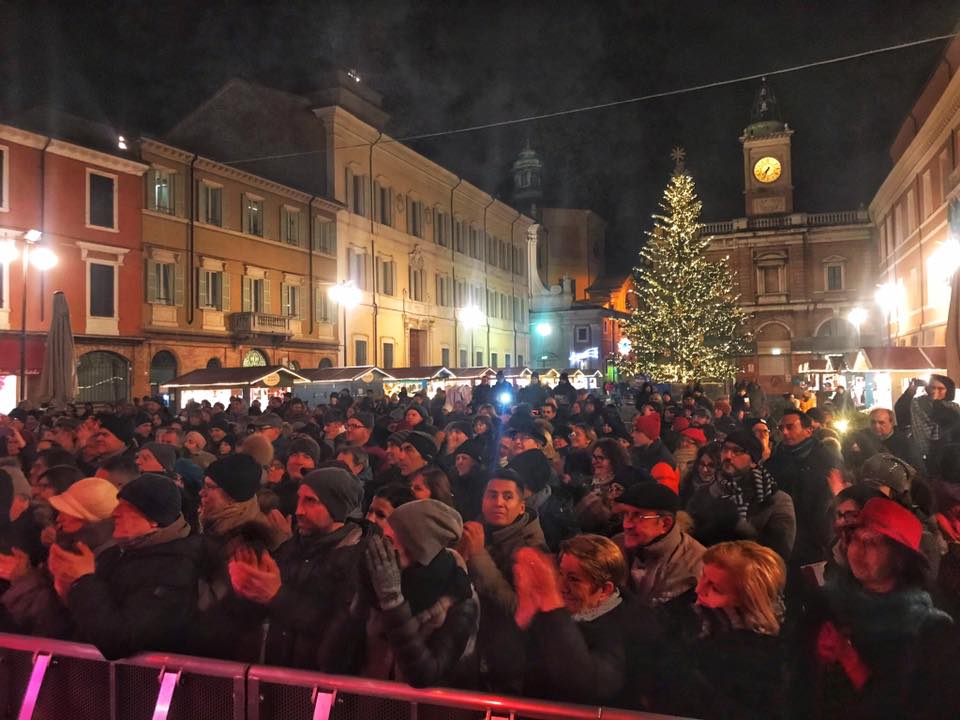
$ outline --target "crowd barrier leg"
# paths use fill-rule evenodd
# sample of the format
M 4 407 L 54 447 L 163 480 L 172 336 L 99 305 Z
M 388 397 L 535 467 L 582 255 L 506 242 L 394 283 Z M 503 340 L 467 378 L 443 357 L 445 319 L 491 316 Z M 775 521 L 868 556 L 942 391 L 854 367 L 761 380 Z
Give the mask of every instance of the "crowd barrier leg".
M 180 671 L 167 671 L 164 667 L 160 674 L 160 686 L 155 707 L 153 713 L 152 720 L 167 720 L 175 691 L 180 679 Z
M 43 681 L 52 658 L 50 653 L 34 653 L 32 669 L 20 708 L 17 720 L 28 720 L 32 719 Z
M 313 720 L 329 720 L 336 698 L 336 690 L 328 692 L 321 692 L 318 688 L 314 688 L 314 701 Z

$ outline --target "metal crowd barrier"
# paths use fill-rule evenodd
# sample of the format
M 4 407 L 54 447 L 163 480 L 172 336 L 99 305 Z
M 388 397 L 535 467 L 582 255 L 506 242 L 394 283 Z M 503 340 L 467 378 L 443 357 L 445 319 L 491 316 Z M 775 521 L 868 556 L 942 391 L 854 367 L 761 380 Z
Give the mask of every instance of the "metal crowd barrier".
M 404 684 L 275 667 L 258 666 L 187 656 L 147 653 L 113 662 L 106 661 L 94 646 L 21 635 L 0 634 L 0 720 L 227 720 L 431 720 L 435 718 L 489 720 L 529 718 L 535 720 L 678 720 L 662 715 L 441 688 L 418 689 Z

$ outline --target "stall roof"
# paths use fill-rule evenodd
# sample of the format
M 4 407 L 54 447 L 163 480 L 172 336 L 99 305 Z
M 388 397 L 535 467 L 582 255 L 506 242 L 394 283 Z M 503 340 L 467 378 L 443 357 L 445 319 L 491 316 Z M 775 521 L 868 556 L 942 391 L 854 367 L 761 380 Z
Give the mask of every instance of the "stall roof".
M 436 366 L 430 366 L 399 368 L 391 368 L 390 373 L 394 381 L 426 380 L 447 377 L 458 377 L 455 373 L 444 366 L 440 365 Z
M 937 360 L 945 364 L 945 348 L 896 347 L 892 346 L 885 347 L 863 348 L 858 353 L 852 369 L 859 372 L 878 371 L 927 372 L 943 368 L 943 364 L 937 364 Z
M 506 367 L 501 369 L 506 377 L 518 377 L 526 375 L 531 375 L 532 373 L 531 369 L 527 367 Z
M 811 359 L 800 364 L 799 369 L 800 372 L 809 372 L 813 373 L 826 372 L 830 369 L 826 358 L 811 358 Z
M 376 366 L 348 366 L 346 367 L 332 367 L 300 370 L 299 373 L 310 382 L 351 382 L 359 380 L 367 375 L 372 374 L 389 381 L 395 379 L 391 374 Z
M 465 379 L 469 380 L 478 379 L 486 375 L 494 376 L 496 371 L 489 367 L 477 366 L 479 367 L 461 368 L 456 368 L 454 375 L 457 379 Z
M 542 377 L 559 377 L 560 372 L 553 368 L 540 368 L 536 369 L 533 369 L 532 372 L 536 372 Z
M 603 375 L 601 371 L 599 370 L 592 371 L 588 370 L 585 371 L 578 368 L 568 368 L 559 372 L 566 372 L 570 377 L 574 376 L 578 374 L 589 377 L 602 377 Z
M 209 368 L 197 369 L 175 378 L 161 387 L 171 389 L 237 388 L 247 386 L 265 385 L 263 380 L 275 374 L 279 376 L 279 381 L 270 386 L 281 386 L 286 387 L 298 382 L 304 382 L 308 380 L 297 372 L 283 366 L 261 366 L 255 367 L 221 368 Z

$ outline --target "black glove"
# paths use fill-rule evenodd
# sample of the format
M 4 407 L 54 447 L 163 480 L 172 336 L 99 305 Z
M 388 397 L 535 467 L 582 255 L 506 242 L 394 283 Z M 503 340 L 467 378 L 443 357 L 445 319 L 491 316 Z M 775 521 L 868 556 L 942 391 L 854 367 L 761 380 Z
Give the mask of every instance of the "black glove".
M 381 536 L 376 536 L 370 539 L 365 553 L 365 557 L 371 583 L 378 600 L 381 610 L 389 610 L 402 604 L 404 600 L 401 590 L 401 571 L 398 564 L 395 550 L 385 542 Z

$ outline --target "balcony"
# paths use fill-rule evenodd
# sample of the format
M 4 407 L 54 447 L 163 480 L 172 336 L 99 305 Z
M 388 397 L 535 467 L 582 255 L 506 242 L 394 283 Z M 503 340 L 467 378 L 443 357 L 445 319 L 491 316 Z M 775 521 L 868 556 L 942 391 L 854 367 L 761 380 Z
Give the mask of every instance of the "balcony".
M 243 337 L 254 335 L 267 335 L 288 337 L 293 334 L 290 324 L 291 317 L 253 312 L 241 312 L 230 314 L 230 331 L 235 335 Z

